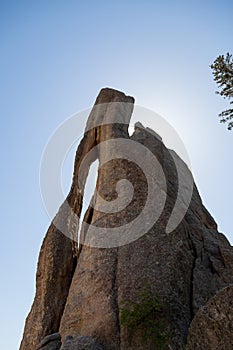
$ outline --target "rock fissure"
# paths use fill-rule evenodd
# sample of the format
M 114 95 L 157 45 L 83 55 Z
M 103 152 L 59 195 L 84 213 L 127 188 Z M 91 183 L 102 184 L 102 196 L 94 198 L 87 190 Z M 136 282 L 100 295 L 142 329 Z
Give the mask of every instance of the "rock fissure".
M 193 304 L 194 302 L 194 280 L 196 264 L 197 256 L 197 254 L 194 243 L 193 245 L 194 250 L 193 248 L 194 255 L 193 262 L 191 270 L 190 287 L 190 309 L 191 321 L 193 318 L 195 313 L 194 312 Z
M 194 282 L 195 276 L 196 262 L 198 257 L 197 250 L 193 241 L 193 239 L 191 235 L 186 226 L 187 225 L 183 225 L 185 226 L 186 235 L 191 249 L 191 253 L 193 257 L 190 274 L 190 279 L 189 298 L 190 317 L 190 321 L 192 320 L 195 314 L 194 308 L 193 303 L 194 305 L 194 286 L 195 280 Z
M 113 309 L 115 310 L 116 318 L 116 326 L 118 331 L 119 343 L 119 349 L 121 349 L 121 331 L 120 316 L 120 312 L 118 296 L 118 282 L 117 278 L 118 266 L 118 248 L 116 248 L 116 255 L 114 267 L 115 265 L 115 267 L 113 275 Z

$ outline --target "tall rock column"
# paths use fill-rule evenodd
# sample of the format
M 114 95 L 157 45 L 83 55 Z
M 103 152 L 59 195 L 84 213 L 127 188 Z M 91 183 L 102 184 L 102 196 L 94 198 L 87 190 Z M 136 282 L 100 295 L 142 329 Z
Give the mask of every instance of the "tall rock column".
M 165 347 L 179 350 L 185 347 L 189 330 L 188 347 L 194 350 L 196 339 L 209 321 L 207 316 L 201 325 L 200 319 L 204 313 L 215 314 L 214 303 L 233 293 L 231 288 L 221 292 L 223 288 L 233 284 L 233 250 L 225 236 L 218 232 L 216 223 L 203 204 L 197 189 L 194 183 L 190 204 L 187 206 L 184 194 L 187 189 L 187 179 L 192 179 L 192 175 L 187 166 L 174 151 L 167 149 L 162 140 L 155 132 L 136 122 L 134 133 L 129 137 L 128 126 L 133 109 L 134 99 L 112 89 L 102 89 L 88 118 L 84 135 L 77 150 L 71 189 L 49 229 L 44 240 L 39 257 L 36 287 L 36 295 L 26 323 L 20 350 L 74 350 L 78 349 L 131 350 L 155 350 L 162 341 Z M 79 220 L 86 181 L 91 164 L 97 159 L 99 160 L 98 178 L 92 199 L 83 221 L 78 245 Z M 186 208 L 179 224 L 168 233 L 166 228 L 178 199 L 181 206 Z M 143 315 L 139 311 L 132 328 L 122 320 L 122 311 L 128 305 L 134 305 Z M 215 345 L 224 330 L 218 322 L 214 333 L 209 331 L 210 323 L 206 330 Z M 146 291 L 148 312 L 143 314 L 141 296 Z M 227 326 L 226 345 L 225 349 L 231 348 L 230 326 Z M 179 172 L 184 174 L 181 186 L 184 192 L 180 193 L 180 183 Z M 160 302 L 161 308 L 155 308 L 153 303 L 155 299 Z M 228 322 L 230 318 L 226 313 L 221 317 Z M 162 331 L 157 327 L 162 323 Z
M 99 157 L 98 150 L 94 148 L 104 139 L 112 137 L 112 127 L 107 125 L 101 126 L 110 111 L 112 115 L 111 102 L 122 102 L 129 106 L 127 114 L 123 113 L 122 118 L 129 121 L 132 112 L 134 99 L 126 96 L 122 93 L 111 89 L 103 89 L 98 96 L 93 109 L 90 114 L 83 139 L 81 141 L 76 153 L 73 179 L 71 189 L 66 199 L 60 208 L 57 214 L 49 228 L 41 248 L 38 263 L 36 281 L 36 293 L 31 310 L 26 320 L 23 338 L 20 346 L 20 350 L 35 350 L 45 336 L 58 332 L 61 319 L 69 291 L 70 286 L 82 246 L 78 247 L 79 218 L 81 214 L 83 197 L 86 179 L 92 162 Z M 94 149 L 84 167 L 80 168 L 84 157 Z M 127 125 L 123 125 L 123 129 L 127 131 Z
M 100 207 L 101 198 L 109 203 L 108 206 L 117 198 L 116 185 L 119 179 L 123 179 L 127 177 L 128 165 L 125 161 L 116 157 L 116 153 L 119 149 L 120 145 L 118 143 L 119 139 L 124 140 L 129 139 L 128 130 L 129 123 L 133 108 L 133 98 L 127 97 L 120 93 L 107 90 L 103 93 L 104 101 L 109 103 L 102 106 L 98 105 L 94 112 L 103 116 L 101 123 L 97 126 L 96 131 L 97 150 L 99 162 L 99 168 L 96 189 L 92 201 L 93 208 L 88 207 L 88 222 L 91 226 L 83 225 L 81 240 L 82 246 L 77 267 L 75 271 L 63 316 L 61 321 L 60 330 L 63 341 L 67 335 L 80 335 L 85 334 L 95 336 L 110 348 L 119 350 L 120 344 L 119 313 L 117 295 L 116 277 L 117 269 L 118 249 L 111 245 L 106 248 L 100 248 L 94 247 L 101 239 L 105 240 L 105 235 L 100 236 L 96 234 L 97 228 L 107 228 L 122 224 L 125 219 L 124 213 L 106 213 L 106 210 Z M 91 112 L 86 128 L 92 128 L 96 120 Z M 113 141 L 115 147 L 111 147 Z

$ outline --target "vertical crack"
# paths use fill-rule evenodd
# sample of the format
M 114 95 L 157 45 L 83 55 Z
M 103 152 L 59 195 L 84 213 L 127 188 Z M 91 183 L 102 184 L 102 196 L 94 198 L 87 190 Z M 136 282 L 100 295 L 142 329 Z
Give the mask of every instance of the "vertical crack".
M 76 268 L 78 260 L 78 256 L 76 255 L 73 256 L 72 265 L 71 275 L 70 279 L 69 284 L 67 287 L 67 294 L 65 298 L 63 307 L 60 314 L 58 327 L 57 328 L 57 332 L 59 332 L 62 316 L 63 315 L 66 304 L 68 297 L 70 288 L 73 278 Z
M 190 311 L 191 321 L 193 318 L 195 313 L 194 312 L 194 304 L 193 306 L 194 300 L 194 273 L 196 266 L 197 253 L 196 248 L 193 242 L 191 242 L 193 250 L 194 257 L 191 271 L 190 286 Z
M 118 252 L 119 248 L 115 248 L 116 258 L 115 256 L 114 267 L 113 278 L 112 282 L 113 290 L 113 310 L 115 311 L 116 319 L 116 326 L 117 332 L 119 335 L 119 342 L 118 340 L 119 346 L 119 350 L 121 347 L 121 336 L 120 317 L 120 311 L 118 301 L 118 283 L 117 279 L 118 263 Z
M 190 280 L 189 293 L 189 299 L 190 317 L 190 321 L 192 320 L 195 314 L 194 309 L 194 274 L 196 266 L 196 261 L 198 257 L 197 250 L 195 245 L 192 239 L 191 235 L 186 226 L 187 225 L 184 225 L 185 231 L 188 241 L 193 258 L 193 262 L 192 263 Z
M 88 229 L 88 225 L 85 225 L 85 223 L 87 224 L 91 224 L 94 212 L 94 209 L 90 204 L 86 211 L 82 222 L 79 238 L 79 250 L 81 254 L 82 248 L 85 243 L 86 234 Z M 92 204 L 92 201 L 91 202 Z

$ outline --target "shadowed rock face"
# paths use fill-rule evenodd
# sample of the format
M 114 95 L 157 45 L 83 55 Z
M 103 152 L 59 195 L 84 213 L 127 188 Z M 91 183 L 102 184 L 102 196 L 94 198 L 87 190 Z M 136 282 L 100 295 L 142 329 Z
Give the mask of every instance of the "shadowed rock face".
M 233 285 L 232 285 L 223 289 L 212 298 L 208 302 L 204 307 L 199 309 L 192 322 L 190 328 L 188 337 L 187 350 L 192 350 L 197 349 L 204 350 L 229 350 L 233 348 Z
M 132 336 L 125 324 L 121 320 L 122 307 L 128 302 L 140 303 L 140 293 L 147 288 L 160 299 L 164 307 L 164 330 L 169 336 L 169 344 L 173 350 L 180 349 L 185 345 L 190 324 L 194 316 L 202 306 L 221 289 L 233 283 L 233 251 L 226 238 L 218 232 L 216 223 L 203 205 L 195 185 L 193 190 L 192 199 L 185 216 L 177 228 L 168 234 L 164 231 L 177 198 L 178 188 L 177 172 L 173 157 L 157 134 L 137 123 L 132 137 L 128 133 L 128 126 L 133 109 L 134 99 L 112 89 L 102 89 L 88 118 L 85 133 L 76 153 L 73 180 L 70 192 L 46 234 L 39 256 L 35 299 L 27 319 L 20 350 L 36 350 L 46 336 L 60 332 L 63 349 L 81 349 L 87 343 L 87 349 L 97 348 L 126 350 L 135 349 L 156 349 L 155 345 L 150 339 L 144 342 L 141 336 L 140 327 L 136 328 Z M 154 225 L 142 236 L 127 245 L 113 244 L 107 248 L 98 248 L 98 240 L 102 239 L 101 230 L 105 233 L 105 228 L 124 227 L 138 216 L 145 206 L 149 191 L 147 179 L 140 167 L 129 160 L 117 157 L 118 146 L 111 148 L 104 142 L 111 140 L 112 144 L 120 139 L 122 144 L 133 141 L 135 145 L 143 146 L 155 155 L 161 165 L 166 178 L 166 199 L 163 211 Z M 79 247 L 77 241 L 79 221 L 85 184 L 90 166 L 98 157 L 100 164 L 95 192 L 92 201 L 93 209 L 90 205 L 85 216 L 85 221 L 97 228 L 100 235 L 96 237 L 95 232 L 83 224 Z M 134 190 L 131 202 L 117 212 L 107 212 L 100 210 L 98 192 L 109 204 L 117 198 L 116 185 L 123 179 L 127 179 L 133 186 Z M 158 189 L 151 209 L 150 216 L 156 215 L 156 203 L 165 191 L 156 171 L 149 170 L 152 185 Z M 191 175 L 185 164 L 174 154 L 188 175 Z M 82 160 L 91 153 L 85 167 L 81 169 Z M 126 192 L 122 194 L 123 203 L 128 201 Z M 196 328 L 191 327 L 194 340 Z M 125 229 L 125 235 L 135 233 Z M 112 240 L 117 243 L 118 237 L 113 235 Z M 112 161 L 104 162 L 112 157 Z M 82 340 L 84 344 L 77 346 Z

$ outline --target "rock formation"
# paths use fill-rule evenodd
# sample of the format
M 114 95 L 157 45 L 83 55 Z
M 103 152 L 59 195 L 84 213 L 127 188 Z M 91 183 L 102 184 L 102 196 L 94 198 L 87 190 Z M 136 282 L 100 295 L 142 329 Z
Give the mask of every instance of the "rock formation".
M 225 236 L 218 232 L 216 223 L 203 205 L 197 189 L 194 184 L 191 201 L 181 222 L 168 234 L 166 228 L 178 196 L 179 186 L 176 166 L 178 162 L 188 178 L 192 176 L 186 165 L 177 155 L 166 148 L 161 138 L 154 132 L 137 122 L 132 137 L 128 133 L 128 126 L 133 109 L 134 99 L 112 89 L 102 89 L 89 116 L 85 132 L 76 153 L 73 180 L 70 192 L 48 230 L 41 248 L 38 264 L 36 283 L 36 295 L 30 312 L 27 318 L 20 350 L 98 349 L 109 350 L 171 349 L 176 350 L 184 348 L 188 339 L 188 349 L 208 349 L 204 340 L 195 348 L 200 333 L 211 328 L 211 340 L 224 333 L 225 321 L 222 327 L 210 303 L 205 304 L 225 287 L 233 284 L 233 250 Z M 86 180 L 90 166 L 97 158 L 100 162 L 95 193 L 85 215 L 81 230 L 80 244 L 78 244 L 79 217 L 82 209 L 82 201 Z M 149 197 L 150 211 L 136 224 L 146 231 L 137 237 L 136 230 L 128 224 L 134 222 L 148 204 Z M 132 160 L 137 158 L 137 146 L 143 150 L 143 161 L 150 164 L 147 168 L 147 174 Z M 228 319 L 228 325 L 231 320 L 227 315 L 227 298 L 224 303 L 225 316 L 221 316 L 223 320 Z M 233 338 L 230 334 L 231 326 L 224 340 L 229 343 Z M 212 312 L 216 317 L 216 326 L 212 327 L 213 319 L 208 319 Z M 118 211 L 112 210 L 110 205 L 117 201 Z M 155 157 L 160 165 L 150 162 L 151 156 Z M 125 158 L 119 155 L 124 151 L 131 155 Z M 147 222 L 155 217 L 153 225 L 147 227 Z M 231 349 L 230 344 L 225 344 L 221 349 Z M 161 180 L 161 167 L 166 180 Z M 165 205 L 160 213 L 160 202 Z M 147 295 L 146 300 L 142 301 L 142 295 Z M 134 191 L 130 191 L 129 181 Z M 135 240 L 129 240 L 133 234 Z
M 210 350 L 229 350 L 233 349 L 233 286 L 231 286 L 224 288 L 208 301 L 206 305 L 198 310 L 191 324 L 189 331 L 188 339 L 187 350 L 203 349 Z

